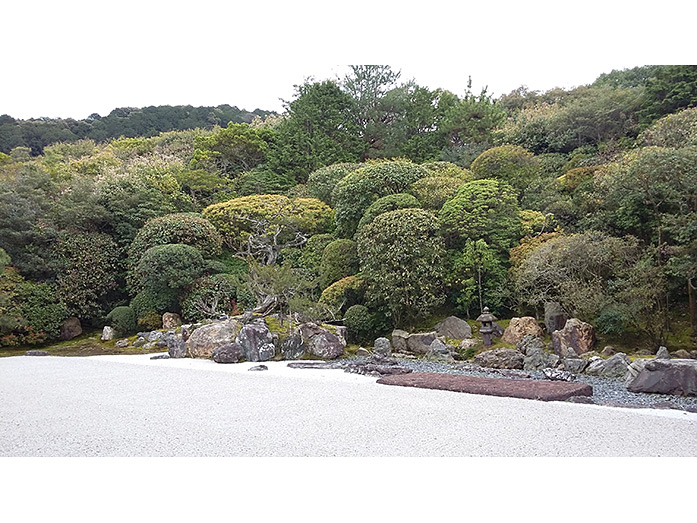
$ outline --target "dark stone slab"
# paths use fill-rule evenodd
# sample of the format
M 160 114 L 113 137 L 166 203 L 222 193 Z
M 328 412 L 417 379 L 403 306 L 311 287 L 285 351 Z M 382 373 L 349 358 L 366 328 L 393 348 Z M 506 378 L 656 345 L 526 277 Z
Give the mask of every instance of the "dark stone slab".
M 376 381 L 382 384 L 404 386 L 461 392 L 467 393 L 540 400 L 545 401 L 563 401 L 575 396 L 592 396 L 592 387 L 586 384 L 532 380 L 523 380 L 490 378 L 458 375 L 431 373 L 411 373 L 411 374 L 387 376 Z
M 46 351 L 40 350 L 28 350 L 30 351 L 26 351 L 25 355 L 28 356 L 47 356 L 50 354 Z

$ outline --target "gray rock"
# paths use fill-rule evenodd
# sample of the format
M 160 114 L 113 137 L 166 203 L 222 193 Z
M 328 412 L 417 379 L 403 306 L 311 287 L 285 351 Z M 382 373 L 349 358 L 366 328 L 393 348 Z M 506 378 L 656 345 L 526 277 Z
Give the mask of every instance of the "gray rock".
M 576 374 L 582 374 L 589 364 L 589 362 L 587 359 L 575 358 L 563 358 L 563 364 L 564 370 Z
M 547 368 L 553 368 L 557 366 L 560 360 L 559 355 L 548 353 L 542 347 L 536 346 L 529 346 L 527 349 L 523 364 L 523 369 L 527 371 L 540 370 Z
M 435 325 L 434 329 L 439 335 L 454 339 L 463 339 L 472 337 L 472 330 L 467 322 L 455 316 L 449 316 L 444 320 Z
M 140 347 L 144 346 L 147 342 L 145 338 L 143 337 L 137 337 L 137 338 L 133 343 L 133 347 Z
M 345 341 L 347 340 L 347 336 L 348 328 L 345 326 L 337 326 L 336 329 L 336 335 L 342 337 Z
M 82 329 L 80 321 L 77 317 L 71 317 L 66 320 L 61 324 L 59 332 L 59 339 L 64 341 L 73 339 L 82 334 Z
M 159 340 L 162 336 L 163 332 L 157 330 L 153 331 L 152 331 L 147 334 L 146 338 L 148 342 L 155 342 Z
M 164 354 L 159 354 L 155 355 L 150 358 L 151 360 L 170 359 L 170 355 L 167 353 L 162 353 Z
M 473 361 L 475 365 L 478 365 L 484 367 L 502 369 L 523 369 L 525 356 L 519 351 L 512 349 L 499 348 L 485 351 L 475 356 Z
M 626 386 L 630 392 L 639 392 L 681 395 L 685 396 L 692 395 L 697 395 L 697 360 L 665 360 L 655 359 L 647 362 L 643 370 Z
M 283 359 L 290 360 L 296 360 L 301 358 L 306 353 L 306 347 L 300 334 L 294 333 L 284 339 L 281 344 L 280 349 Z
M 373 352 L 377 355 L 384 357 L 390 357 L 392 353 L 392 348 L 389 339 L 383 337 L 375 339 L 374 343 Z
M 215 347 L 225 345 L 234 342 L 241 331 L 243 324 L 233 318 L 223 322 L 216 322 L 198 327 L 191 334 L 186 342 L 186 350 L 188 356 L 196 358 L 210 358 Z
M 120 348 L 124 348 L 129 346 L 130 342 L 128 339 L 122 339 L 117 341 L 116 340 L 115 347 Z
M 551 334 L 555 331 L 563 329 L 569 317 L 558 302 L 547 302 L 544 306 L 544 319 L 545 327 L 548 333 Z
M 544 349 L 544 345 L 543 340 L 536 336 L 529 334 L 525 334 L 523 338 L 516 343 L 516 349 L 525 355 L 529 348 L 535 348 Z
M 410 334 L 406 341 L 406 351 L 413 354 L 422 355 L 426 354 L 430 351 L 430 347 L 434 340 L 436 340 L 438 336 L 436 332 L 432 331 L 433 332 Z
M 267 371 L 268 369 L 269 368 L 265 365 L 259 365 L 248 368 L 248 371 Z
M 611 346 L 607 346 L 601 351 L 601 355 L 604 356 L 609 357 L 615 355 L 617 352 L 615 348 Z
M 630 364 L 624 378 L 625 386 L 629 385 L 641 372 L 645 367 L 647 363 L 652 360 L 642 358 L 638 358 L 633 361 Z
M 407 340 L 409 336 L 409 333 L 403 330 L 395 329 L 392 333 L 392 345 L 395 352 L 407 353 Z
M 346 343 L 344 339 L 332 333 L 326 329 L 314 323 L 303 323 L 298 329 L 303 341 L 307 347 L 307 351 L 313 355 L 323 359 L 335 359 L 344 354 Z
M 505 330 L 498 323 L 494 322 L 492 324 L 493 331 L 492 333 L 493 337 L 502 337 L 504 334 Z
M 359 347 L 356 351 L 355 355 L 358 357 L 365 357 L 367 358 L 371 356 L 371 352 L 366 349 L 362 347 Z
M 691 359 L 691 354 L 687 351 L 684 349 L 681 349 L 674 351 L 671 356 L 677 359 Z
M 655 358 L 658 359 L 671 359 L 671 356 L 668 350 L 665 346 L 660 346 L 656 354 Z
M 115 336 L 115 332 L 113 328 L 110 326 L 105 326 L 103 329 L 102 334 L 100 339 L 103 341 L 108 341 L 113 340 Z
M 146 343 L 143 345 L 143 349 L 149 350 L 157 347 L 157 342 L 155 341 Z
M 567 357 L 568 352 L 568 348 L 573 349 L 576 354 L 579 355 L 592 350 L 595 343 L 595 336 L 593 326 L 574 318 L 567 321 L 563 329 L 553 332 L 552 337 L 553 347 L 554 351 L 562 357 Z
M 29 350 L 25 352 L 25 356 L 48 356 L 49 352 L 48 351 L 38 350 Z
M 591 360 L 585 372 L 585 374 L 610 378 L 622 378 L 626 375 L 631 362 L 626 354 L 620 352 L 605 360 L 601 358 Z
M 243 326 L 235 341 L 242 346 L 245 360 L 253 362 L 267 361 L 275 356 L 276 350 L 271 333 L 267 325 L 262 321 L 249 323 Z
M 191 334 L 196 327 L 194 325 L 190 324 L 186 324 L 181 326 L 180 334 L 181 334 L 183 340 L 186 342 L 189 338 Z
M 213 349 L 211 359 L 217 363 L 237 363 L 243 360 L 244 354 L 243 347 L 238 343 L 234 342 L 229 344 L 219 346 Z
M 561 370 L 557 370 L 552 368 L 543 368 L 542 371 L 544 376 L 548 379 L 556 381 L 565 381 L 570 382 L 575 380 L 574 375 L 570 372 Z
M 473 347 L 477 345 L 477 341 L 474 339 L 464 339 L 466 340 L 462 340 L 458 346 L 459 349 L 467 349 Z
M 165 347 L 168 348 L 169 356 L 174 359 L 183 358 L 187 356 L 186 344 L 182 338 L 176 335 L 174 331 L 169 331 L 162 334 L 155 343 L 161 348 Z
M 451 363 L 455 361 L 448 346 L 438 339 L 435 339 L 431 344 L 428 352 L 426 355 L 426 359 L 437 362 Z

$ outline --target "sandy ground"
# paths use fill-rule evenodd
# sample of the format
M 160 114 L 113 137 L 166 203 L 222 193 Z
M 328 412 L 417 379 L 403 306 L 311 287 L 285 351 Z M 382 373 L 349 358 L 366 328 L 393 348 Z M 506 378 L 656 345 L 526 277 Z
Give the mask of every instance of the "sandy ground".
M 77 357 L 18 357 L 0 358 L 0 456 L 171 456 L 285 456 L 423 457 L 518 456 L 697 456 L 697 414 L 665 410 L 615 408 L 558 402 L 547 402 L 380 385 L 372 378 L 336 370 L 290 369 L 285 362 L 266 362 L 269 371 L 250 372 L 253 363 L 221 365 L 208 360 L 150 360 L 150 355 Z

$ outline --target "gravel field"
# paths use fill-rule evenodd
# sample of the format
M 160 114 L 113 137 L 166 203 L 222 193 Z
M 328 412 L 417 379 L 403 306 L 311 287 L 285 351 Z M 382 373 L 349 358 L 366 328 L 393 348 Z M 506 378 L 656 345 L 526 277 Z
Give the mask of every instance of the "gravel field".
M 0 358 L 0 456 L 246 456 L 462 457 L 477 456 L 697 456 L 697 414 L 669 409 L 628 409 L 562 402 L 547 402 L 380 385 L 375 378 L 336 370 L 287 368 L 287 362 L 267 362 L 268 371 L 250 372 L 251 363 L 221 365 L 208 360 L 151 360 L 149 355 L 76 358 L 42 357 Z M 422 366 L 418 370 L 436 370 L 438 366 Z

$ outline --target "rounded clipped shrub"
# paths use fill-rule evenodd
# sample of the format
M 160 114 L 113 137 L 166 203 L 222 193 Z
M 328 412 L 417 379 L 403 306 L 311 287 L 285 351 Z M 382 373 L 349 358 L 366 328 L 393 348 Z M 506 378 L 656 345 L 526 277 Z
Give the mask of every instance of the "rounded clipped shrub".
M 373 330 L 374 324 L 374 317 L 365 306 L 356 304 L 349 307 L 344 315 L 344 324 L 347 328 L 349 338 L 354 341 L 359 342 L 365 341 Z
M 281 239 L 286 236 L 295 237 L 296 230 L 308 234 L 324 233 L 330 229 L 333 217 L 332 209 L 323 202 L 314 198 L 302 198 L 290 199 L 284 195 L 254 195 L 237 198 L 209 206 L 203 210 L 203 216 L 209 220 L 222 235 L 225 242 L 234 249 L 241 248 L 254 230 L 255 225 L 266 225 L 270 232 L 281 226 Z
M 10 265 L 11 261 L 10 257 L 9 256 L 4 249 L 0 248 L 0 271 L 4 270 L 6 266 Z
M 205 276 L 198 279 L 190 286 L 181 302 L 181 310 L 184 321 L 197 321 L 203 318 L 217 317 L 222 314 L 235 314 L 237 306 L 237 289 L 240 284 L 235 277 L 225 274 L 217 274 L 210 276 Z
M 399 209 L 410 208 L 420 208 L 421 205 L 415 196 L 405 193 L 400 193 L 396 194 L 391 194 L 380 198 L 371 204 L 366 210 L 359 222 L 357 229 L 358 232 L 366 225 L 372 222 L 378 216 L 383 213 Z M 420 180 L 425 180 L 429 178 L 423 178 Z
M 302 268 L 307 270 L 314 274 L 318 274 L 323 253 L 326 247 L 336 239 L 332 234 L 325 233 L 323 234 L 316 234 L 310 237 L 302 248 L 301 254 L 298 260 L 298 265 Z
M 489 149 L 476 158 L 471 165 L 471 170 L 475 179 L 496 179 L 504 181 L 514 187 L 517 191 L 522 192 L 533 179 L 539 176 L 540 167 L 537 159 L 531 152 L 517 145 L 505 145 Z
M 434 161 L 421 164 L 422 167 L 430 172 L 432 176 L 439 177 L 458 178 L 464 181 L 469 181 L 473 174 L 468 170 L 453 163 L 445 161 Z
M 164 289 L 181 290 L 202 275 L 207 266 L 200 252 L 194 247 L 183 244 L 168 244 L 152 247 L 145 252 L 138 263 L 135 272 L 141 289 L 149 289 L 153 290 Z
M 192 246 L 198 249 L 204 257 L 212 257 L 220 254 L 222 245 L 222 238 L 213 225 L 199 214 L 191 213 L 180 213 L 178 214 L 170 214 L 149 220 L 138 232 L 129 249 L 129 256 L 133 263 L 137 263 L 142 255 L 149 249 L 155 246 L 169 244 L 184 244 Z
M 324 289 L 320 297 L 319 302 L 328 306 L 338 311 L 344 310 L 362 300 L 365 290 L 365 283 L 363 279 L 355 274 L 341 279 Z
M 120 306 L 113 309 L 106 317 L 106 321 L 109 322 L 119 336 L 124 336 L 136 331 L 137 329 L 137 324 L 135 312 L 130 306 Z
M 356 243 L 352 240 L 344 239 L 340 239 L 332 242 L 327 245 L 323 252 L 319 269 L 320 277 L 320 284 L 323 289 L 342 278 L 356 274 L 359 266 L 356 248 Z
M 469 180 L 456 177 L 432 176 L 415 181 L 411 188 L 411 191 L 417 199 L 421 207 L 431 210 L 440 210 L 446 201 L 454 197 L 458 189 Z
M 333 206 L 332 197 L 332 193 L 338 182 L 350 173 L 361 167 L 360 163 L 337 163 L 317 169 L 310 174 L 306 185 L 309 196 L 320 199 L 328 205 Z
M 353 236 L 361 218 L 368 207 L 376 200 L 386 195 L 406 192 L 416 180 L 429 176 L 429 171 L 419 165 L 403 160 L 369 164 L 349 174 L 338 183 L 332 195 L 332 199 L 335 206 L 336 214 L 337 235 L 347 238 Z

